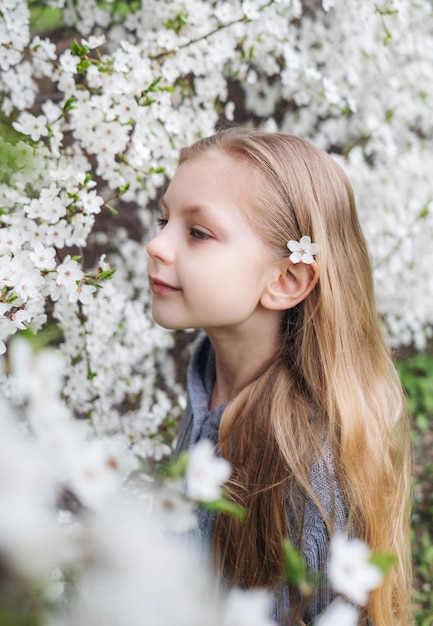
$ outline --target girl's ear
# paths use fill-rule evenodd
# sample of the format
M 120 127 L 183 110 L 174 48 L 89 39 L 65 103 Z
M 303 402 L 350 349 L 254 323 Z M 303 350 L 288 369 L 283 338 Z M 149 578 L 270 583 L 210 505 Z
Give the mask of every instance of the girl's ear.
M 266 287 L 261 297 L 260 302 L 264 308 L 272 310 L 286 310 L 292 308 L 305 299 L 314 288 L 318 281 L 319 277 L 319 270 L 316 262 L 309 264 L 301 263 L 293 264 L 287 257 L 279 268 L 278 276 L 274 275 Z

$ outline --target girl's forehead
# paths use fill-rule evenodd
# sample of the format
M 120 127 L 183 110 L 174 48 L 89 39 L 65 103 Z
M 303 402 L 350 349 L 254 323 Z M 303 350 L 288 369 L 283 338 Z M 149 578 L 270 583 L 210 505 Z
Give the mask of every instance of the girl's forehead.
M 191 156 L 181 162 L 178 168 L 178 171 L 185 165 L 210 168 L 221 173 L 233 174 L 234 172 L 241 175 L 248 170 L 252 169 L 252 167 L 246 160 L 241 157 L 217 148 L 211 148 L 191 157 Z
M 209 194 L 216 193 L 220 196 L 225 195 L 230 196 L 241 205 L 247 204 L 252 210 L 255 198 L 259 195 L 259 190 L 264 186 L 262 176 L 255 166 L 247 162 L 244 158 L 230 154 L 218 149 L 213 148 L 201 153 L 187 158 L 179 165 L 168 191 L 170 191 L 170 187 L 182 188 L 182 192 L 189 194 L 198 193 Z
M 238 162 L 230 155 L 212 150 L 184 160 L 180 165 L 160 202 L 163 208 L 170 213 L 172 210 L 193 211 L 204 213 L 203 207 L 208 214 L 216 213 L 225 214 L 233 217 L 238 212 L 250 222 L 254 208 L 254 198 L 256 194 L 252 188 L 250 170 L 242 160 Z
M 245 162 L 221 151 L 209 150 L 209 151 L 186 159 L 180 163 L 171 182 L 167 188 L 166 196 L 174 189 L 188 194 L 199 193 L 210 193 L 218 190 L 222 193 L 229 193 L 249 195 L 251 186 L 251 167 Z

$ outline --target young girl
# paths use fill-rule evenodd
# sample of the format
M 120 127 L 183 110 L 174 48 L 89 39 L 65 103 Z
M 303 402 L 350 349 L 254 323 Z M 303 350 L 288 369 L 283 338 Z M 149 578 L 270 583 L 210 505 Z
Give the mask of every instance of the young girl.
M 367 249 L 358 221 L 351 187 L 340 166 L 329 156 L 298 137 L 237 129 L 224 130 L 182 151 L 178 169 L 161 202 L 162 206 L 161 232 L 148 243 L 150 286 L 153 294 L 152 313 L 157 323 L 171 329 L 203 328 L 196 341 L 188 370 L 188 404 L 179 435 L 177 453 L 206 437 L 231 464 L 230 494 L 249 512 L 242 523 L 229 516 L 200 511 L 198 531 L 204 544 L 211 546 L 213 562 L 229 585 L 245 588 L 263 587 L 275 590 L 274 618 L 281 623 L 307 624 L 334 599 L 324 575 L 308 602 L 282 581 L 282 538 L 287 536 L 303 554 L 310 570 L 325 573 L 330 538 L 339 531 L 364 540 L 373 551 L 396 554 L 399 563 L 372 596 L 360 622 L 381 626 L 405 626 L 409 623 L 410 563 L 408 539 L 410 462 L 408 423 L 404 414 L 402 393 L 375 308 L 372 275 Z

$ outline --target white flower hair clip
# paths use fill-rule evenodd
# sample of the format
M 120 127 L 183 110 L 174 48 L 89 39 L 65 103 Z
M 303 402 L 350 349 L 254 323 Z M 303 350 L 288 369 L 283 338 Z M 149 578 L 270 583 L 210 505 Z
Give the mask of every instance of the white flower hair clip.
M 302 236 L 299 242 L 291 240 L 287 243 L 287 247 L 292 253 L 289 258 L 295 264 L 301 262 L 307 264 L 311 264 L 314 260 L 313 255 L 317 253 L 318 247 L 317 243 L 312 243 L 310 237 L 305 235 L 306 236 Z

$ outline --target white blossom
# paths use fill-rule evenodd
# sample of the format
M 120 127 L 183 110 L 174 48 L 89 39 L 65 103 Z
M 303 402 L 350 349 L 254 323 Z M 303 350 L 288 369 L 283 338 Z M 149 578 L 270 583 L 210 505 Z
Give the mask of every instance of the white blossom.
M 357 626 L 359 622 L 359 614 L 358 609 L 354 606 L 341 601 L 342 600 L 337 600 L 314 621 L 314 626 Z
M 26 323 L 30 322 L 32 317 L 30 311 L 22 309 L 14 312 L 15 313 L 10 313 L 9 318 L 15 325 L 17 330 L 26 330 Z
M 101 35 L 97 36 L 92 35 L 88 39 L 84 39 L 83 38 L 82 43 L 90 49 L 92 49 L 100 47 L 106 42 L 106 38 L 105 35 Z
M 184 533 L 195 528 L 197 524 L 197 518 L 194 509 L 193 503 L 185 497 L 182 481 L 178 481 L 171 480 L 165 482 L 155 495 L 154 510 L 160 522 L 162 528 L 167 531 L 175 533 Z
M 40 138 L 48 135 L 47 120 L 44 115 L 35 116 L 27 112 L 22 112 L 18 122 L 14 122 L 14 128 L 25 135 L 29 135 L 33 141 L 38 141 Z
M 23 268 L 23 272 L 18 269 L 16 270 L 13 280 L 13 291 L 19 298 L 21 302 L 26 302 L 33 299 L 38 299 L 42 297 L 40 292 L 44 282 L 39 272 L 31 269 Z
M 302 236 L 299 242 L 291 240 L 287 243 L 287 247 L 292 253 L 290 256 L 290 260 L 295 264 L 301 262 L 308 264 L 310 264 L 314 261 L 313 255 L 317 253 L 318 248 L 317 244 L 311 242 L 311 238 L 308 236 Z
M 136 460 L 129 454 L 124 442 L 113 438 L 105 440 L 97 439 L 82 447 L 81 454 L 77 455 L 70 469 L 70 474 L 67 481 L 73 491 L 78 497 L 82 503 L 91 508 L 96 507 L 101 507 L 112 495 L 116 493 L 119 486 L 136 466 Z
M 78 194 L 83 208 L 86 213 L 93 214 L 99 213 L 101 210 L 101 206 L 103 203 L 103 199 L 96 194 L 98 193 L 94 190 L 81 189 Z
M 342 535 L 336 535 L 331 542 L 330 560 L 328 566 L 328 575 L 331 583 L 335 591 L 344 595 L 352 601 L 360 605 L 365 605 L 368 600 L 369 593 L 378 587 L 382 581 L 383 575 L 378 567 L 369 562 L 372 552 L 363 542 L 358 539 L 349 539 Z
M 197 443 L 191 451 L 186 473 L 186 493 L 190 498 L 201 501 L 210 501 L 217 500 L 221 494 L 221 487 L 229 478 L 231 471 L 230 464 L 224 459 L 215 456 L 212 444 L 207 440 L 202 440 Z
M 272 626 L 274 623 L 270 618 L 271 596 L 266 590 L 255 590 L 245 591 L 238 589 L 233 589 L 228 594 L 222 626 Z
M 6 351 L 6 344 L 4 340 L 8 338 L 8 337 L 16 332 L 17 328 L 16 324 L 12 320 L 8 318 L 0 319 L 0 354 L 4 354 Z
M 17 253 L 21 248 L 23 239 L 22 238 L 22 233 L 20 233 L 18 229 L 14 228 L 6 228 L 8 227 L 0 229 L 0 254 L 7 255 L 10 253 Z
M 63 262 L 63 263 L 57 266 L 57 277 L 56 281 L 58 285 L 62 286 L 62 285 L 69 289 L 73 287 L 76 288 L 76 283 L 84 278 L 84 274 L 79 267 L 78 262 L 74 260 L 67 256 Z
M 52 270 L 56 267 L 55 250 L 53 247 L 45 247 L 39 242 L 34 246 L 34 251 L 29 253 L 29 257 L 33 262 L 38 269 L 43 270 Z

